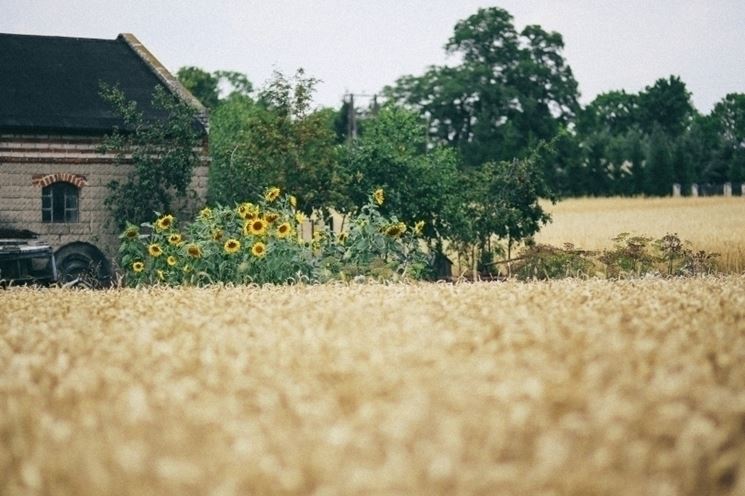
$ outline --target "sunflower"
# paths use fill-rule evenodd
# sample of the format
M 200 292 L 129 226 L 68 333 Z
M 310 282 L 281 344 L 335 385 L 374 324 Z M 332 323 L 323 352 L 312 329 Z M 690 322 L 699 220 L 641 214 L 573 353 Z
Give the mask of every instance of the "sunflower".
M 264 214 L 264 219 L 270 224 L 274 223 L 278 218 L 279 214 L 275 212 L 268 212 Z
M 251 253 L 256 257 L 262 257 L 264 256 L 266 251 L 266 247 L 264 243 L 262 242 L 257 242 L 252 246 L 251 251 Z
M 421 220 L 416 222 L 414 226 L 414 230 L 415 234 L 420 235 L 424 232 L 423 231 L 425 225 L 425 221 Z
M 182 238 L 181 234 L 177 233 L 174 233 L 169 236 L 168 240 L 171 245 L 177 246 L 182 242 Z
M 265 193 L 264 198 L 270 203 L 275 201 L 279 196 L 281 191 L 280 188 L 276 187 L 269 187 Z
M 291 226 L 288 222 L 284 222 L 277 227 L 277 237 L 281 239 L 285 238 L 291 234 L 292 230 Z
M 189 256 L 196 258 L 198 258 L 202 256 L 202 251 L 201 247 L 195 244 L 189 244 L 187 247 L 186 251 Z
M 213 230 L 211 235 L 213 240 L 218 241 L 222 240 L 224 234 L 223 230 L 219 229 L 214 229 L 216 230 Z
M 297 223 L 301 224 L 306 221 L 306 216 L 301 212 L 297 212 L 295 215 L 295 219 L 297 222 Z
M 124 234 L 127 239 L 132 239 L 136 238 L 139 234 L 139 229 L 135 226 L 129 226 L 126 230 Z
M 148 245 L 148 251 L 151 257 L 158 257 L 162 254 L 162 250 L 159 244 L 155 243 Z
M 135 273 L 139 273 L 143 271 L 144 269 L 144 263 L 140 261 L 136 261 L 132 263 L 132 269 Z
M 198 218 L 203 219 L 210 219 L 213 217 L 212 210 L 208 207 L 206 207 L 200 211 L 198 217 Z
M 385 230 L 385 234 L 391 237 L 396 237 L 402 235 L 406 231 L 406 227 L 404 223 L 400 222 L 393 224 L 389 225 Z
M 237 240 L 231 238 L 225 242 L 224 247 L 225 252 L 229 254 L 233 254 L 237 252 L 240 248 L 240 242 Z
M 168 256 L 167 260 L 167 264 L 170 266 L 176 266 L 177 264 L 177 260 L 175 256 Z
M 381 188 L 374 190 L 373 197 L 373 199 L 376 204 L 380 206 L 384 203 L 384 190 Z
M 174 219 L 173 216 L 169 214 L 157 219 L 156 224 L 156 229 L 160 231 L 166 230 L 170 228 L 173 224 Z
M 254 218 L 258 215 L 259 211 L 259 207 L 249 202 L 244 202 L 238 206 L 237 211 L 239 216 L 244 219 Z
M 267 229 L 268 223 L 264 219 L 258 218 L 253 220 L 247 221 L 244 226 L 244 232 L 246 235 L 251 234 L 251 235 L 260 236 L 265 234 Z

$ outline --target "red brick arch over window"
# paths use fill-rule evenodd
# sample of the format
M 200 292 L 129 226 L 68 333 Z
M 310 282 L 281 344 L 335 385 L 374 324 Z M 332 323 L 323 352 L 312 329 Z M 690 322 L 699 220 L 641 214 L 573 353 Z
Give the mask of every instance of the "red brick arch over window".
M 68 173 L 55 173 L 47 175 L 36 175 L 32 176 L 32 184 L 43 188 L 51 184 L 62 181 L 63 182 L 67 182 L 72 184 L 79 188 L 89 185 L 88 184 L 86 177 L 81 175 Z

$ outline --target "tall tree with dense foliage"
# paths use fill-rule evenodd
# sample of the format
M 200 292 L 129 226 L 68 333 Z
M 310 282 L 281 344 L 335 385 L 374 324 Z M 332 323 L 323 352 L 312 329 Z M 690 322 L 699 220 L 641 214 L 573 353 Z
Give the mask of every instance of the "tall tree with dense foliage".
M 695 114 L 695 110 L 691 102 L 691 94 L 682 80 L 676 76 L 671 76 L 667 79 L 660 78 L 651 86 L 647 86 L 638 96 L 638 113 L 637 122 L 641 129 L 650 136 L 657 126 L 668 136 L 675 138 L 681 135 L 689 126 Z
M 731 93 L 715 105 L 712 114 L 718 133 L 721 138 L 721 157 L 729 163 L 726 173 L 729 181 L 741 182 L 745 181 L 745 93 Z
M 675 175 L 670 139 L 664 129 L 660 126 L 654 127 L 650 136 L 647 151 L 645 171 L 646 184 L 645 185 L 645 193 L 654 196 L 664 196 L 670 194 Z
M 577 116 L 577 129 L 580 134 L 589 134 L 599 131 L 605 131 L 615 135 L 625 133 L 638 126 L 638 95 L 626 93 L 623 89 L 619 91 L 611 91 L 599 94 L 592 102 L 581 109 Z
M 562 54 L 564 44 L 560 34 L 543 30 L 540 26 L 531 25 L 518 32 L 509 13 L 501 8 L 492 7 L 483 9 L 456 24 L 453 35 L 446 45 L 448 53 L 458 56 L 462 62 L 455 66 L 432 66 L 422 76 L 404 76 L 385 91 L 388 96 L 417 110 L 429 119 L 429 130 L 434 138 L 456 148 L 467 166 L 477 166 L 489 160 L 508 160 L 524 154 L 540 140 L 552 138 L 578 111 L 577 83 Z
M 679 182 L 687 191 L 691 183 L 695 181 L 695 165 L 686 151 L 692 146 L 688 134 L 697 116 L 685 84 L 679 77 L 671 76 L 667 79 L 661 78 L 637 94 L 620 91 L 611 91 L 599 95 L 578 114 L 576 129 L 583 151 L 583 171 L 584 193 L 596 196 L 609 195 L 631 195 L 638 194 L 667 195 L 671 193 L 673 183 Z

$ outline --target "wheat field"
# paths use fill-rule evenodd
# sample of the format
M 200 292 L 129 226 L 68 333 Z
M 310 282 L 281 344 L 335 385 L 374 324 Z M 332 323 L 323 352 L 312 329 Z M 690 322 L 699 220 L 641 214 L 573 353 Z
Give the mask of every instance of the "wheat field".
M 158 495 L 181 494 L 231 495 L 288 494 L 329 495 L 409 494 L 560 495 L 745 495 L 745 275 L 702 278 L 481 283 L 469 284 L 349 285 L 88 291 L 11 288 L 0 293 L 0 495 Z
M 544 205 L 553 217 L 553 222 L 545 226 L 535 238 L 539 242 L 560 246 L 567 241 L 583 249 L 594 250 L 613 247 L 612 238 L 623 231 L 660 238 L 668 233 L 678 233 L 680 238 L 692 242 L 694 249 L 720 253 L 719 266 L 724 272 L 745 272 L 745 198 L 741 197 L 668 197 L 664 198 L 585 198 L 564 200 L 554 205 Z

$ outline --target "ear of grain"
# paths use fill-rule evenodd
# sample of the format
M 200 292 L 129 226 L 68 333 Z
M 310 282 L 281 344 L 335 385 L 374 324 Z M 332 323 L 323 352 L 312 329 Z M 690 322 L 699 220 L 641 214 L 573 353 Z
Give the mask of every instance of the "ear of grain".
M 122 290 L 103 292 L 15 289 L 0 292 L 0 494 L 597 494 L 660 495 L 743 494 L 745 461 L 745 276 L 719 278 L 564 281 L 525 284 L 395 285 Z

